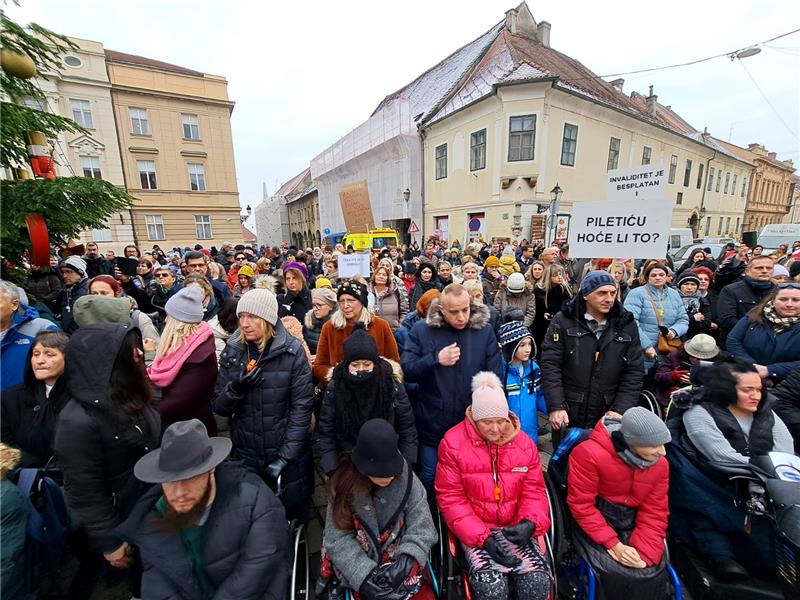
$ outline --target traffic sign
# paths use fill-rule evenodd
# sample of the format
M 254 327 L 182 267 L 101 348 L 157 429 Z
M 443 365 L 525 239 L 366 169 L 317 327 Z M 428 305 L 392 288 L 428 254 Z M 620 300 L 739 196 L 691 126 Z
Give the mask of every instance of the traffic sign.
M 330 230 L 329 228 L 325 228 L 324 231 L 324 233 L 326 236 L 330 234 Z
M 468 225 L 469 229 L 471 232 L 475 232 L 479 231 L 481 227 L 481 223 L 480 219 L 476 218 L 472 218 L 469 222 Z
M 416 223 L 412 220 L 410 225 L 408 229 L 408 233 L 411 234 L 419 233 L 421 231 L 420 230 Z

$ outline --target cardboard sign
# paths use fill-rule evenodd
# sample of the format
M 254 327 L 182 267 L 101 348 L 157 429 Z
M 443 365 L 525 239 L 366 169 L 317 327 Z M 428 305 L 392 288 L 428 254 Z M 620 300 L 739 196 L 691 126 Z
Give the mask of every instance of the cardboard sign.
M 339 195 L 345 226 L 348 232 L 366 232 L 375 227 L 373 214 L 368 192 L 367 183 L 366 179 L 341 186 Z
M 338 275 L 342 278 L 347 278 L 360 275 L 367 279 L 370 277 L 370 253 L 356 253 L 352 254 L 343 254 L 338 257 Z
M 662 166 L 646 165 L 629 169 L 620 169 L 607 172 L 608 200 L 618 200 L 638 198 L 659 199 L 665 198 L 667 181 L 666 167 Z
M 673 207 L 671 203 L 665 200 L 645 200 L 640 199 L 599 202 L 577 202 L 573 204 L 569 235 L 570 258 L 664 258 L 666 254 Z

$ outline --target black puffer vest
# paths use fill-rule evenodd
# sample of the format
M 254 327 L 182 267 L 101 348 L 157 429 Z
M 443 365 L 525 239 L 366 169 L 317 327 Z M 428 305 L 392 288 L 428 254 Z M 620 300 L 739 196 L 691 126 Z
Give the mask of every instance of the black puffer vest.
M 773 437 L 774 413 L 767 407 L 763 407 L 754 414 L 754 419 L 750 431 L 749 438 L 745 436 L 737 420 L 727 408 L 723 408 L 713 403 L 707 402 L 700 405 L 712 416 L 716 425 L 734 449 L 739 453 L 745 456 L 758 456 L 768 454 L 773 448 Z

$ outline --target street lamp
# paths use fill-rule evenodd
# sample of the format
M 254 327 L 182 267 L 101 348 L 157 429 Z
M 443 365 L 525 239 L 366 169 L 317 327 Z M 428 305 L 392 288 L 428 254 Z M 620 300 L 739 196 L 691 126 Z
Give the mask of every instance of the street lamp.
M 551 200 L 549 213 L 549 222 L 548 226 L 549 238 L 548 243 L 552 243 L 554 236 L 554 230 L 556 227 L 556 216 L 558 212 L 558 203 L 563 191 L 557 182 L 555 186 L 550 192 L 551 194 Z
M 245 210 L 246 210 L 246 215 L 244 214 L 240 214 L 240 219 L 243 224 L 246 221 L 248 217 L 250 217 L 252 213 L 252 209 L 250 205 L 248 204 Z
M 402 192 L 403 198 L 407 204 L 408 203 L 410 198 L 410 193 L 411 193 L 409 188 L 407 188 Z

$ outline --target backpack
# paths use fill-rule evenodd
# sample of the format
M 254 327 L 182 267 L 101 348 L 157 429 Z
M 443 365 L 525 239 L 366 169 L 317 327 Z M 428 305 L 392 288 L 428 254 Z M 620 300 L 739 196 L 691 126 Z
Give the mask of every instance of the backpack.
M 59 564 L 69 531 L 69 518 L 63 492 L 55 480 L 48 476 L 45 469 L 25 468 L 19 470 L 17 485 L 30 504 L 26 532 L 26 542 L 25 547 L 27 568 L 26 579 L 27 589 L 35 589 L 43 577 L 55 571 Z

